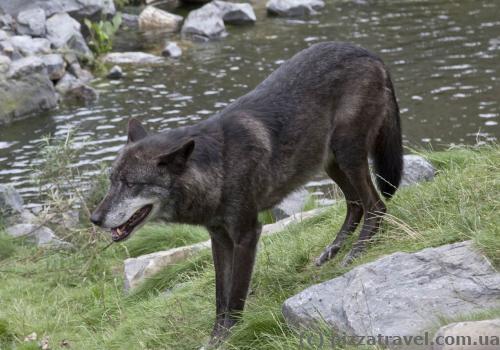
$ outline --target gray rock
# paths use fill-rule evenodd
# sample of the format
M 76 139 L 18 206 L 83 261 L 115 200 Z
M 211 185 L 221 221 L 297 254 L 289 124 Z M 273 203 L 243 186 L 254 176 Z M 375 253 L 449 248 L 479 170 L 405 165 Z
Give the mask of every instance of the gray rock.
M 440 328 L 434 337 L 432 350 L 498 350 L 500 347 L 500 318 L 488 320 L 452 323 Z M 445 341 L 447 338 L 457 340 L 454 344 L 446 345 Z M 459 344 L 458 343 L 461 339 L 465 339 L 463 343 Z M 479 339 L 482 339 L 483 344 L 479 344 Z M 486 339 L 488 339 L 488 344 L 486 344 Z
M 177 43 L 173 42 L 167 42 L 165 47 L 162 52 L 162 55 L 166 57 L 179 58 L 182 54 L 182 50 L 178 45 Z
M 67 72 L 56 85 L 56 90 L 67 99 L 75 99 L 82 102 L 89 103 L 95 101 L 98 97 L 97 91 L 70 73 Z
M 36 8 L 41 8 L 48 17 L 56 13 L 68 13 L 79 18 L 92 17 L 99 17 L 102 15 L 113 15 L 116 11 L 113 0 L 2 0 L 0 3 L 0 9 L 5 13 L 16 17 L 20 12 Z
M 157 64 L 163 62 L 163 58 L 158 56 L 141 52 L 116 52 L 107 54 L 103 58 L 104 63 L 116 64 Z
M 138 20 L 139 28 L 142 30 L 159 30 L 171 32 L 177 32 L 180 28 L 183 18 L 182 16 L 176 15 L 159 9 L 152 6 L 148 6 L 140 13 Z
M 71 49 L 80 54 L 88 56 L 92 55 L 92 54 L 85 41 L 80 31 L 81 27 L 80 23 L 66 13 L 57 13 L 52 16 L 46 21 L 47 33 L 47 38 L 51 43 L 53 48 L 59 49 L 65 47 Z
M 2 40 L 4 41 L 0 41 L 0 54 L 8 57 L 13 60 L 18 59 L 22 57 L 21 55 L 14 46 L 9 40 Z
M 0 30 L 0 41 L 9 40 L 9 39 L 11 36 L 8 31 Z
M 42 38 L 33 38 L 29 36 L 25 35 L 15 35 L 17 36 L 12 36 L 9 40 L 13 47 L 24 56 L 47 54 L 51 52 L 51 46 L 49 40 Z
M 9 71 L 11 63 L 11 59 L 9 57 L 2 55 L 0 55 L 0 75 L 3 74 L 4 74 Z
M 20 12 L 17 16 L 17 32 L 22 35 L 27 35 L 40 37 L 45 36 L 46 32 L 46 16 L 44 11 L 40 8 L 33 8 Z
M 12 62 L 9 70 L 5 79 L 0 79 L 0 110 L 0 124 L 11 122 L 9 121 L 20 119 L 31 114 L 53 108 L 57 105 L 58 99 L 53 85 L 47 74 L 47 68 L 41 59 L 36 56 L 30 56 Z
M 30 224 L 18 224 L 6 228 L 6 233 L 13 237 L 19 238 L 24 237 L 30 241 L 38 246 L 43 247 L 51 246 L 62 247 L 66 247 L 70 246 L 70 244 L 59 239 L 50 228 L 42 226 Z
M 47 55 L 41 57 L 42 61 L 45 63 L 50 80 L 55 81 L 61 79 L 65 73 L 66 69 L 66 64 L 61 54 L 51 54 Z
M 203 39 L 218 39 L 227 36 L 227 34 L 221 14 L 220 9 L 211 2 L 196 10 L 191 11 L 186 19 L 182 28 L 182 34 L 186 36 L 196 37 L 200 37 Z
M 123 77 L 123 72 L 120 66 L 116 65 L 112 67 L 108 73 L 107 76 L 109 79 L 119 79 Z
M 314 14 L 319 10 L 325 6 L 324 1 L 322 0 L 269 0 L 266 5 L 267 11 L 269 14 L 278 16 L 287 17 L 301 17 Z
M 23 209 L 23 200 L 20 194 L 16 191 L 14 187 L 9 185 L 0 185 L 0 212 L 3 216 L 7 216 L 12 215 L 16 213 L 21 213 Z
M 181 247 L 159 252 L 152 253 L 135 258 L 126 259 L 124 263 L 125 283 L 125 289 L 127 290 L 135 288 L 147 278 L 152 276 L 167 266 L 186 259 L 196 254 L 201 250 L 210 248 L 210 241 L 206 241 L 188 246 Z
M 357 336 L 397 335 L 401 336 L 422 334 L 430 329 L 442 317 L 449 318 L 483 311 L 500 306 L 500 275 L 486 258 L 477 252 L 472 243 L 468 241 L 427 249 L 412 254 L 399 252 L 381 258 L 373 262 L 359 266 L 339 277 L 310 287 L 285 301 L 282 311 L 289 325 L 311 327 L 320 322 L 325 322 L 336 331 Z
M 287 197 L 272 210 L 274 216 L 277 220 L 294 215 L 303 211 L 309 197 L 309 192 L 303 188 L 302 188 L 287 196 Z
M 126 259 L 124 263 L 125 285 L 126 290 L 135 288 L 139 285 L 146 279 L 154 275 L 165 267 L 185 260 L 203 250 L 211 248 L 211 240 L 196 244 L 153 253 L 134 258 Z M 262 229 L 262 235 L 269 235 L 281 231 L 290 224 L 297 223 L 320 214 L 323 209 L 317 209 L 306 212 L 294 214 L 290 217 L 272 224 L 264 225 Z
M 139 17 L 140 16 L 131 14 L 125 13 L 123 13 L 122 16 L 122 24 L 127 27 L 131 28 L 135 28 L 139 26 Z
M 249 3 L 235 3 L 224 1 L 216 0 L 211 3 L 219 8 L 224 23 L 237 24 L 254 23 L 256 20 L 256 16 L 252 7 Z
M 9 14 L 5 14 L 5 15 L 0 15 L 0 28 L 6 30 L 13 31 L 13 30 L 15 26 L 15 22 L 14 18 L 10 15 Z M 0 3 L 1 5 L 1 1 Z M 0 13 L 1 14 L 1 10 Z
M 431 163 L 424 158 L 418 155 L 404 155 L 404 165 L 403 174 L 400 186 L 406 186 L 426 181 L 429 181 L 433 179 L 435 175 L 435 170 Z
M 78 61 L 77 61 L 70 64 L 69 63 L 68 71 L 75 76 L 76 76 L 76 78 L 84 83 L 88 83 L 94 79 L 94 78 L 91 72 L 81 67 Z
M 41 73 L 47 75 L 47 72 L 45 64 L 42 59 L 38 56 L 29 56 L 12 62 L 7 77 L 10 78 L 16 78 L 36 73 Z

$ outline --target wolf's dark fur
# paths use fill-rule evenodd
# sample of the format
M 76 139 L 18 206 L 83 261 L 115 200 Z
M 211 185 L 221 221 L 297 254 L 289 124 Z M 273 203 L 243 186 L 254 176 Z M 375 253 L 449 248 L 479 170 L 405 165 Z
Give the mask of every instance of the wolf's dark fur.
M 101 223 L 120 198 L 138 196 L 159 202 L 158 215 L 169 221 L 202 225 L 208 228 L 211 235 L 216 278 L 216 322 L 213 333 L 215 338 L 220 337 L 232 326 L 243 309 L 249 286 L 261 227 L 257 219 L 258 212 L 272 207 L 322 169 L 341 187 L 347 202 L 347 217 L 336 238 L 316 261 L 319 266 L 337 253 L 346 237 L 354 231 L 364 215 L 364 220 L 359 239 L 346 258 L 345 263 L 359 255 L 368 240 L 377 232 L 385 206 L 371 182 L 367 158 L 373 156 L 379 189 L 388 198 L 394 194 L 400 181 L 402 169 L 402 147 L 399 111 L 390 77 L 382 61 L 367 50 L 348 44 L 327 42 L 314 45 L 291 58 L 252 91 L 238 99 L 218 114 L 198 124 L 148 136 L 136 121 L 129 124 L 129 143 L 121 152 L 114 166 L 110 192 L 93 216 L 94 222 Z M 128 194 L 116 194 L 127 190 Z M 131 186 L 122 186 L 123 181 Z

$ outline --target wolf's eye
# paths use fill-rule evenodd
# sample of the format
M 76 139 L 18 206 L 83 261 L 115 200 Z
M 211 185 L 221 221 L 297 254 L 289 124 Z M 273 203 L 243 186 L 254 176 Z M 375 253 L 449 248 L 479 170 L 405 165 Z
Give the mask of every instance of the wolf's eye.
M 132 188 L 134 184 L 127 181 L 128 180 L 122 179 L 120 181 L 125 184 L 128 188 Z

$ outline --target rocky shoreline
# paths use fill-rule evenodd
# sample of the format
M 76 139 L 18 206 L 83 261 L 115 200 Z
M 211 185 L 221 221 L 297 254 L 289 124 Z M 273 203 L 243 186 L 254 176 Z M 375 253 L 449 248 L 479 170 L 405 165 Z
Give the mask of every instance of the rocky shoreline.
M 99 59 L 104 63 L 119 65 L 128 64 L 155 64 L 165 62 L 163 57 L 141 52 L 133 52 L 125 53 L 113 52 L 100 58 L 95 56 L 90 49 L 85 36 L 88 31 L 82 24 L 85 19 L 96 20 L 110 18 L 118 12 L 113 0 L 72 0 L 66 1 L 52 0 L 0 1 L 0 106 L 0 125 L 28 117 L 37 115 L 41 112 L 55 108 L 62 99 L 75 99 L 87 104 L 98 99 L 97 91 L 90 86 L 93 76 L 88 67 L 94 60 Z M 186 18 L 149 5 L 141 9 L 140 15 L 122 14 L 124 25 L 138 31 L 160 30 L 164 32 L 177 33 L 184 39 L 199 42 L 222 39 L 228 35 L 225 25 L 246 25 L 253 24 L 258 21 L 251 3 L 234 3 L 220 0 L 208 1 L 197 1 L 201 6 L 190 11 Z M 315 15 L 324 5 L 323 0 L 269 0 L 266 4 L 266 10 L 269 16 L 297 17 Z M 161 55 L 177 60 L 182 54 L 182 50 L 177 43 L 168 41 L 165 45 Z M 121 77 L 121 69 L 114 66 L 109 78 L 116 79 Z

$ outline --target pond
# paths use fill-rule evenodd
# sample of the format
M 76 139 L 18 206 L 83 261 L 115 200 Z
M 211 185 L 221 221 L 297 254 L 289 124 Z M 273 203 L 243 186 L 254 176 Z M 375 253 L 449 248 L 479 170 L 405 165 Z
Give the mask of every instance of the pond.
M 78 165 L 92 164 L 113 159 L 117 151 L 125 142 L 126 120 L 131 117 L 139 118 L 152 130 L 157 131 L 197 122 L 210 116 L 241 95 L 249 91 L 293 54 L 317 42 L 330 40 L 354 42 L 379 54 L 390 68 L 400 104 L 405 144 L 410 147 L 430 146 L 437 150 L 451 144 L 473 144 L 498 139 L 500 132 L 498 124 L 500 117 L 500 2 L 496 0 L 428 0 L 424 1 L 386 0 L 326 1 L 326 7 L 319 15 L 303 20 L 295 20 L 266 17 L 265 2 L 260 0 L 254 5 L 258 20 L 254 26 L 228 27 L 229 36 L 219 41 L 204 43 L 181 42 L 185 54 L 178 60 L 168 60 L 159 66 L 125 67 L 126 76 L 120 80 L 97 79 L 93 84 L 100 94 L 99 100 L 91 105 L 63 105 L 45 114 L 13 123 L 0 129 L 0 183 L 13 183 L 26 198 L 34 197 L 38 189 L 33 184 L 32 163 L 37 157 L 40 141 L 46 135 L 65 136 L 69 128 L 77 128 L 76 141 L 80 142 L 89 137 L 93 146 L 83 153 Z M 157 33 L 140 33 L 131 30 L 121 32 L 115 43 L 116 51 L 140 50 L 158 53 L 166 39 L 181 40 L 180 36 Z M 175 11 L 185 15 L 187 10 L 182 8 Z

